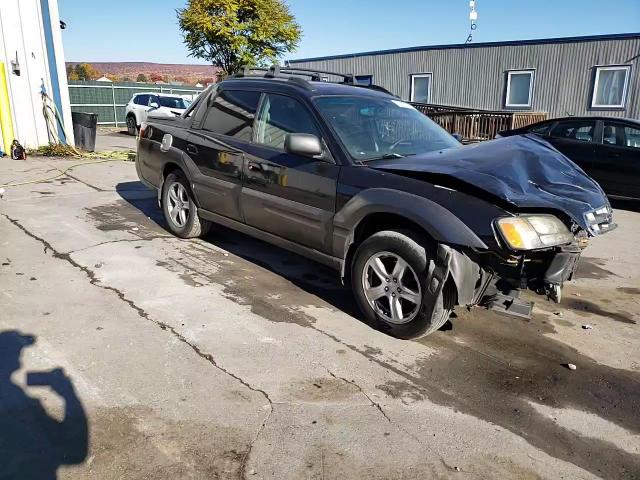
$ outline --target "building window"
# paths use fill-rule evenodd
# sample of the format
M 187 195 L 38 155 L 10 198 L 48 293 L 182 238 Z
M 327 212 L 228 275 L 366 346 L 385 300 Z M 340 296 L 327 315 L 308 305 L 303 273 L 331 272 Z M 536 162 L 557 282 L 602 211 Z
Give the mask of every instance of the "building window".
M 631 66 L 610 66 L 596 67 L 594 79 L 593 93 L 591 105 L 592 108 L 624 108 L 626 100 Z
M 355 78 L 355 82 L 358 84 L 367 86 L 371 86 L 373 83 L 373 76 L 371 75 L 356 75 Z
M 534 81 L 534 70 L 514 70 L 507 72 L 507 81 L 505 107 L 510 108 L 530 108 L 532 105 L 532 101 Z
M 432 73 L 424 73 L 422 74 L 411 74 L 411 92 L 410 101 L 420 103 L 430 103 L 431 99 L 431 95 Z

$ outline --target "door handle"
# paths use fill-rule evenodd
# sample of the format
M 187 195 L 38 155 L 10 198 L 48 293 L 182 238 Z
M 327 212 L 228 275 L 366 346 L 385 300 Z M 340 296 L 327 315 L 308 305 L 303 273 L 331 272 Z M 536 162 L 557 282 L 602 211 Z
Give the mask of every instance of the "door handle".
M 248 164 L 248 170 L 251 171 L 262 171 L 263 169 L 261 164 L 255 162 L 251 162 L 251 160 Z
M 188 154 L 196 155 L 199 153 L 198 149 L 195 145 L 191 144 L 187 144 L 187 148 L 186 149 Z

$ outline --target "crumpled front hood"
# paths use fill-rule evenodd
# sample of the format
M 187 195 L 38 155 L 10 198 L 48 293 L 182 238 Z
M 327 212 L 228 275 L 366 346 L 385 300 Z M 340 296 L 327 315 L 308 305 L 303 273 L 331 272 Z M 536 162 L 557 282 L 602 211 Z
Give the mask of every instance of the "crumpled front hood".
M 585 218 L 585 214 L 605 206 L 610 213 L 609 203 L 601 187 L 578 166 L 545 141 L 534 135 L 525 135 L 502 138 L 481 143 L 392 160 L 383 160 L 367 163 L 371 167 L 392 172 L 422 172 L 448 176 L 483 190 L 518 208 L 548 208 L 564 211 L 581 227 L 593 233 Z

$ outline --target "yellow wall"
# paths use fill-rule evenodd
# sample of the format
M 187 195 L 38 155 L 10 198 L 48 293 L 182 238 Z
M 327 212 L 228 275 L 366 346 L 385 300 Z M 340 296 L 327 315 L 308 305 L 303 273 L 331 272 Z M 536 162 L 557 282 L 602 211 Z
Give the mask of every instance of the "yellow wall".
M 10 154 L 12 141 L 14 136 L 8 88 L 5 67 L 4 63 L 0 63 L 0 128 L 2 132 L 3 150 L 5 153 Z

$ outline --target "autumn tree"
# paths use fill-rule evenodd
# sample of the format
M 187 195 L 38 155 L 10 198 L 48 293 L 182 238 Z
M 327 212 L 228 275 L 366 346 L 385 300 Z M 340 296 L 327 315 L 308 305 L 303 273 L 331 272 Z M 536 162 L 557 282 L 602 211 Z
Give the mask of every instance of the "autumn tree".
M 67 77 L 68 81 L 78 81 L 79 77 L 75 70 L 74 66 L 72 65 L 67 65 L 67 70 L 66 68 L 67 73 Z
M 154 82 L 163 81 L 163 76 L 160 75 L 156 73 L 152 73 L 151 75 L 150 73 L 150 78 L 151 82 Z
M 183 38 L 191 56 L 209 61 L 214 65 L 222 69 L 222 76 L 233 74 L 243 65 L 261 65 L 275 62 L 285 54 L 296 48 L 301 36 L 301 28 L 296 22 L 287 4 L 282 0 L 188 0 L 187 7 L 177 10 L 178 19 Z
M 80 63 L 75 66 L 74 70 L 79 80 L 87 81 L 90 80 L 94 80 L 100 77 L 101 75 L 99 71 L 93 67 L 93 65 L 86 63 Z
M 138 82 L 145 83 L 148 81 L 146 75 L 142 73 L 139 73 L 136 80 Z

